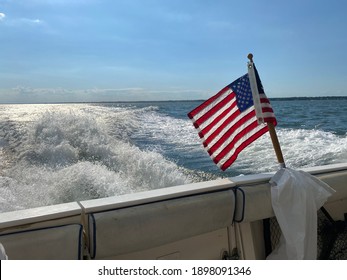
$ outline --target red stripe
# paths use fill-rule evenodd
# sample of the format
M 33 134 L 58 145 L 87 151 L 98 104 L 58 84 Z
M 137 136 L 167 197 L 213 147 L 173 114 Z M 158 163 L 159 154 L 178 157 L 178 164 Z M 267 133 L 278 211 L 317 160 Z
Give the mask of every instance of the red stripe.
M 232 107 L 227 108 L 221 115 L 216 118 L 207 126 L 202 130 L 201 129 L 201 134 L 204 135 L 206 135 L 211 129 L 216 128 L 217 128 L 207 139 L 211 137 L 211 135 L 215 135 L 217 130 L 218 131 L 219 131 L 224 127 L 232 121 L 232 119 L 236 118 L 240 113 L 240 111 L 239 110 L 235 110 L 235 112 L 233 113 L 220 124 L 218 126 L 219 121 L 222 119 L 234 109 L 236 105 L 236 102 L 232 104 Z
M 215 95 L 210 98 L 196 108 L 194 109 L 189 113 L 188 112 L 188 117 L 191 119 L 202 110 L 206 107 L 212 103 L 218 98 L 222 95 L 228 90 L 230 90 L 231 89 L 227 86 L 221 90 Z
M 217 104 L 198 119 L 193 123 L 196 124 L 199 126 L 209 119 L 210 118 L 215 114 L 219 112 L 218 111 L 230 101 L 234 98 L 234 94 L 232 94 L 225 97 L 225 98 L 218 103 Z
M 239 153 L 244 149 L 258 138 L 264 134 L 268 131 L 268 127 L 266 126 L 260 130 L 251 137 L 245 141 L 236 149 L 234 153 L 220 168 L 224 171 L 237 159 Z
M 265 113 L 272 113 L 273 115 L 270 117 L 265 117 L 264 120 L 266 122 L 273 123 L 275 127 L 277 125 L 277 121 L 274 114 L 273 110 L 271 107 L 262 107 L 262 112 Z
M 266 117 L 268 118 L 264 118 L 264 122 L 271 123 L 275 126 L 277 126 L 277 121 L 275 117 Z
M 238 110 L 237 110 L 222 123 L 209 137 L 205 138 L 204 142 L 203 143 L 204 147 L 206 147 L 221 133 L 224 128 L 228 125 L 239 115 L 240 115 L 240 111 Z M 215 145 L 220 141 L 224 142 L 226 138 L 227 138 L 232 134 L 232 130 L 233 131 L 239 127 L 239 122 L 238 122 L 228 129 L 228 131 L 224 134 L 228 136 L 223 136 Z
M 235 102 L 232 103 L 230 107 L 228 107 L 218 116 L 208 125 L 203 129 L 201 131 L 199 134 L 204 135 L 206 135 L 212 128 L 216 126 L 221 119 L 222 119 L 233 110 L 236 105 L 237 107 L 236 101 L 235 99 Z M 234 96 L 234 93 L 233 94 Z
M 245 122 L 249 120 L 255 116 L 255 111 L 253 110 L 247 114 L 245 115 L 228 130 L 211 148 L 209 148 L 208 152 L 210 155 L 214 153 L 234 132 L 236 130 L 242 126 Z M 222 127 L 220 127 L 209 137 L 203 143 L 205 147 L 209 144 L 210 144 L 213 139 L 218 136 L 218 135 L 224 127 L 230 123 L 235 119 L 235 115 L 231 115 L 226 121 L 228 122 Z M 238 115 L 240 114 L 238 110 Z
M 217 163 L 223 158 L 227 155 L 227 153 L 231 151 L 234 147 L 234 146 L 237 142 L 239 140 L 254 129 L 258 126 L 258 123 L 255 119 L 255 121 L 245 128 L 232 139 L 231 143 L 229 143 L 215 158 L 214 160 L 216 164 Z
M 262 107 L 262 112 L 264 113 L 269 112 L 274 113 L 272 108 L 268 107 Z
M 260 103 L 266 103 L 270 104 L 270 102 L 268 98 L 264 97 L 260 98 Z

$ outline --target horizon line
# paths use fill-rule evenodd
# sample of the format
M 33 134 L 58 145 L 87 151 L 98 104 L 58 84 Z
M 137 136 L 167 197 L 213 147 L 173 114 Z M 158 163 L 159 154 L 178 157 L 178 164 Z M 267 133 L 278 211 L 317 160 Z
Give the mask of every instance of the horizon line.
M 205 101 L 205 99 L 178 99 L 176 100 L 134 100 L 104 101 L 67 101 L 45 102 L 32 102 L 34 103 L 28 102 L 8 102 L 4 103 L 0 102 L 0 105 L 14 105 L 19 104 L 17 105 L 36 104 L 85 104 L 94 103 L 98 104 L 105 103 L 134 103 L 157 102 L 192 102 Z M 326 100 L 331 99 L 329 100 L 340 99 L 347 99 L 347 96 L 307 96 L 301 97 L 303 96 L 300 96 L 296 97 L 277 97 L 269 98 L 271 102 L 272 101 L 276 101 L 283 100 L 287 101 L 296 100 Z

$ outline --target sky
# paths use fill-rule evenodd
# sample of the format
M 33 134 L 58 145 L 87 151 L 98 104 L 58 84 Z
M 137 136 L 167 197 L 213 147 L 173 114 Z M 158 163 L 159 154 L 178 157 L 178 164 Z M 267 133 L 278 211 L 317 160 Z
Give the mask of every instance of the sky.
M 347 54 L 347 1 L 343 0 L 249 0 L 245 1 L 223 0 L 0 0 L 0 103 L 30 103 L 163 100 L 188 100 L 208 98 L 233 81 L 247 72 L 247 53 L 253 53 L 259 74 L 268 97 L 337 96 L 347 96 Z

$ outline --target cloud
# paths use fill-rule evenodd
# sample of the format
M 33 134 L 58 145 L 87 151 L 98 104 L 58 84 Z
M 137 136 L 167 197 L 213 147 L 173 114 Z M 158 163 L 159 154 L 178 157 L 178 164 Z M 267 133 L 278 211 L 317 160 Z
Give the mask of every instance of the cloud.
M 44 21 L 40 19 L 36 18 L 25 18 L 27 17 L 19 18 L 15 18 L 7 17 L 6 14 L 0 12 L 0 22 L 3 21 L 9 26 L 24 26 L 26 25 L 35 26 L 44 24 Z M 6 22 L 5 20 L 6 18 Z
M 24 24 L 37 25 L 43 24 L 43 21 L 39 19 L 34 19 L 24 18 L 20 18 L 18 21 Z
M 18 26 L 16 27 L 25 26 L 38 26 L 43 24 L 44 23 L 43 20 L 38 19 L 22 18 L 14 18 L 16 19 L 7 20 L 7 24 L 10 26 Z

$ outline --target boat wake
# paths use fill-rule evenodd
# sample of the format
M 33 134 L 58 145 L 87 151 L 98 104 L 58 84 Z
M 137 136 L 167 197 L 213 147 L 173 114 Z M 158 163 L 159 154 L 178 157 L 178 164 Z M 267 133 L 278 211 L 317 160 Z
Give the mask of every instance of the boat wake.
M 130 119 L 124 117 L 125 111 L 110 110 L 106 117 L 98 116 L 98 107 L 92 115 L 89 107 L 71 106 L 69 108 L 63 107 L 58 110 L 47 110 L 28 119 L 17 120 L 19 125 L 15 128 L 11 127 L 10 121 L 6 124 L 11 134 L 5 132 L 2 136 L 2 159 L 7 158 L 6 164 L 2 164 L 2 168 L 0 180 L 0 207 L 2 211 L 6 211 L 72 201 L 90 199 L 110 196 L 189 183 L 190 179 L 180 169 L 175 163 L 166 159 L 158 152 L 147 150 L 143 150 L 131 143 L 131 139 L 128 138 L 129 130 L 134 129 L 134 124 L 123 122 Z
M 241 153 L 232 167 L 225 172 L 221 172 L 214 164 L 204 149 L 190 120 L 183 116 L 170 115 L 157 106 L 149 105 L 120 104 L 102 105 L 75 104 L 51 105 L 0 105 L 0 212 L 80 200 L 85 200 L 118 195 L 152 189 L 161 188 L 218 178 L 273 171 L 277 170 L 276 160 L 269 135 L 265 134 Z M 299 168 L 343 162 L 347 162 L 347 134 L 324 131 L 319 128 L 282 128 L 277 129 L 287 166 L 294 168 Z

